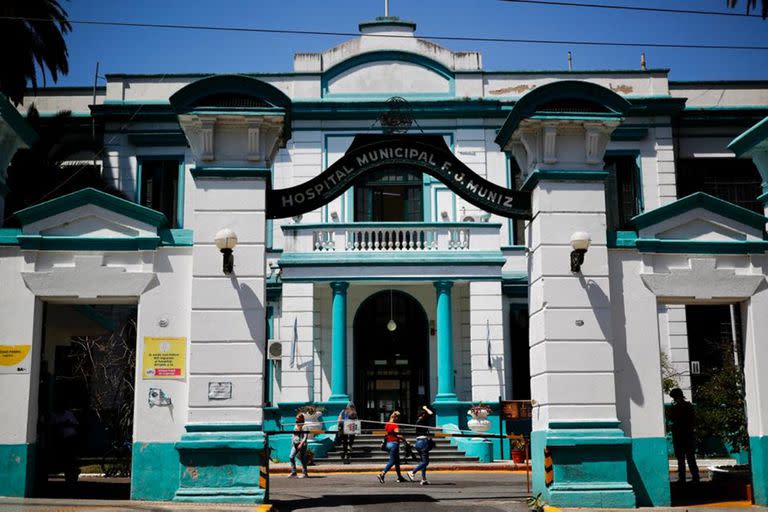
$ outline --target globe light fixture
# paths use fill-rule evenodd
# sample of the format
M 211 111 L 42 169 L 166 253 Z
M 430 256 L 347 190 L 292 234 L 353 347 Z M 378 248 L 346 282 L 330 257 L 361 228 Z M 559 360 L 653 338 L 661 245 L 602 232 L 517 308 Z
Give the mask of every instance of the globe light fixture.
M 571 272 L 575 273 L 579 273 L 584 260 L 584 256 L 590 246 L 591 240 L 589 233 L 581 231 L 573 233 L 570 238 L 570 244 L 573 250 L 570 255 Z
M 234 263 L 233 250 L 237 244 L 238 240 L 236 233 L 232 230 L 228 228 L 224 228 L 217 232 L 214 239 L 216 245 L 223 255 L 223 273 L 227 275 L 231 274 L 233 271 Z
M 397 325 L 393 318 L 393 292 L 394 291 L 390 290 L 390 319 L 387 324 L 387 328 L 390 332 L 394 332 L 397 328 Z

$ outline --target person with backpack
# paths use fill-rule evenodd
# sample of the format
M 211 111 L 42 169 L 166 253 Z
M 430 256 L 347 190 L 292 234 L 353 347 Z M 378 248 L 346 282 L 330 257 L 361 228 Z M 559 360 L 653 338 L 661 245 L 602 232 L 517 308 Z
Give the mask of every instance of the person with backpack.
M 391 415 L 389 421 L 385 425 L 385 430 L 386 434 L 383 446 L 384 446 L 389 455 L 388 461 L 382 472 L 376 476 L 378 480 L 382 485 L 385 481 L 385 474 L 394 466 L 398 478 L 397 482 L 408 482 L 401 474 L 400 461 L 400 443 L 406 441 L 400 432 L 398 424 L 400 417 L 399 411 L 394 411 Z
M 308 437 L 309 432 L 304 429 L 304 425 L 305 419 L 303 414 L 299 413 L 295 419 L 295 425 L 292 437 L 292 445 L 289 457 L 291 468 L 289 478 L 297 478 L 296 467 L 296 461 L 297 455 L 302 466 L 302 473 L 298 478 L 305 478 L 308 476 L 307 469 L 307 459 Z
M 412 471 L 406 473 L 406 475 L 412 482 L 417 474 L 420 470 L 422 475 L 420 482 L 421 485 L 429 485 L 426 472 L 429 464 L 429 452 L 433 449 L 435 444 L 429 426 L 431 422 L 431 416 L 435 415 L 427 406 L 423 406 L 416 421 L 416 439 L 415 448 L 420 457 L 420 463 L 414 467 Z

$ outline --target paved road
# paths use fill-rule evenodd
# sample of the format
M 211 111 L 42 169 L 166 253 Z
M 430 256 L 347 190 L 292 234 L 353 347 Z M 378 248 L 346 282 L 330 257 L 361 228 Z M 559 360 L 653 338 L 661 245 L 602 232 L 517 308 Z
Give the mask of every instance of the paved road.
M 388 475 L 388 481 L 383 485 L 379 484 L 374 474 L 340 474 L 316 475 L 306 479 L 289 479 L 284 476 L 272 476 L 270 489 L 272 502 L 278 512 L 297 510 L 309 512 L 322 511 L 408 512 L 447 511 L 528 511 L 524 501 L 527 496 L 524 474 L 481 472 L 435 472 L 430 475 L 431 486 L 422 486 L 412 483 L 396 483 L 393 475 Z

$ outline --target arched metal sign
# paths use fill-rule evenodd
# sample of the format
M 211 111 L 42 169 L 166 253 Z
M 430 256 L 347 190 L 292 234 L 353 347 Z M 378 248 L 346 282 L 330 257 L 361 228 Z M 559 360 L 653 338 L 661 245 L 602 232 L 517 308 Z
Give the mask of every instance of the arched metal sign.
M 376 135 L 362 134 L 356 136 L 346 154 L 318 176 L 300 185 L 285 189 L 269 190 L 267 194 L 267 218 L 282 218 L 294 216 L 314 210 L 328 203 L 352 186 L 357 178 L 370 171 L 384 167 L 396 167 L 400 169 L 426 173 L 438 179 L 466 201 L 488 212 L 510 218 L 531 219 L 531 204 L 530 193 L 510 190 L 490 182 L 480 176 L 455 157 L 440 135 Z

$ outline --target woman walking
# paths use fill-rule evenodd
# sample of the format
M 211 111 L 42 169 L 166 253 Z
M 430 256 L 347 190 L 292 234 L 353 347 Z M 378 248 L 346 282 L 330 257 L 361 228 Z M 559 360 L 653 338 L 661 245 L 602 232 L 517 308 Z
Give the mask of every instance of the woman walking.
M 304 425 L 305 419 L 303 414 L 299 413 L 295 419 L 295 425 L 292 437 L 292 446 L 289 458 L 291 470 L 288 478 L 296 478 L 296 459 L 297 455 L 302 466 L 302 473 L 298 478 L 305 478 L 308 476 L 307 471 L 307 464 L 306 460 L 308 439 L 308 431 L 304 430 Z
M 419 464 L 410 472 L 405 474 L 412 482 L 418 472 L 421 471 L 422 477 L 420 483 L 422 485 L 429 485 L 427 478 L 426 471 L 429 464 L 429 451 L 435 446 L 431 436 L 431 432 L 428 427 L 431 421 L 431 417 L 434 413 L 427 406 L 423 406 L 416 421 L 416 440 L 415 447 L 421 459 Z
M 400 417 L 399 411 L 394 411 L 391 415 L 389 421 L 385 425 L 386 436 L 385 440 L 386 446 L 389 456 L 388 462 L 381 473 L 377 477 L 380 483 L 383 484 L 386 473 L 394 466 L 398 478 L 397 482 L 408 482 L 401 474 L 400 463 L 400 442 L 405 442 L 405 438 L 401 435 L 398 424 Z
M 344 464 L 350 464 L 352 446 L 354 442 L 355 436 L 354 434 L 345 434 L 343 428 L 345 420 L 355 420 L 358 418 L 355 406 L 352 402 L 349 402 L 347 406 L 340 412 L 338 419 L 338 430 L 342 447 L 342 459 Z

